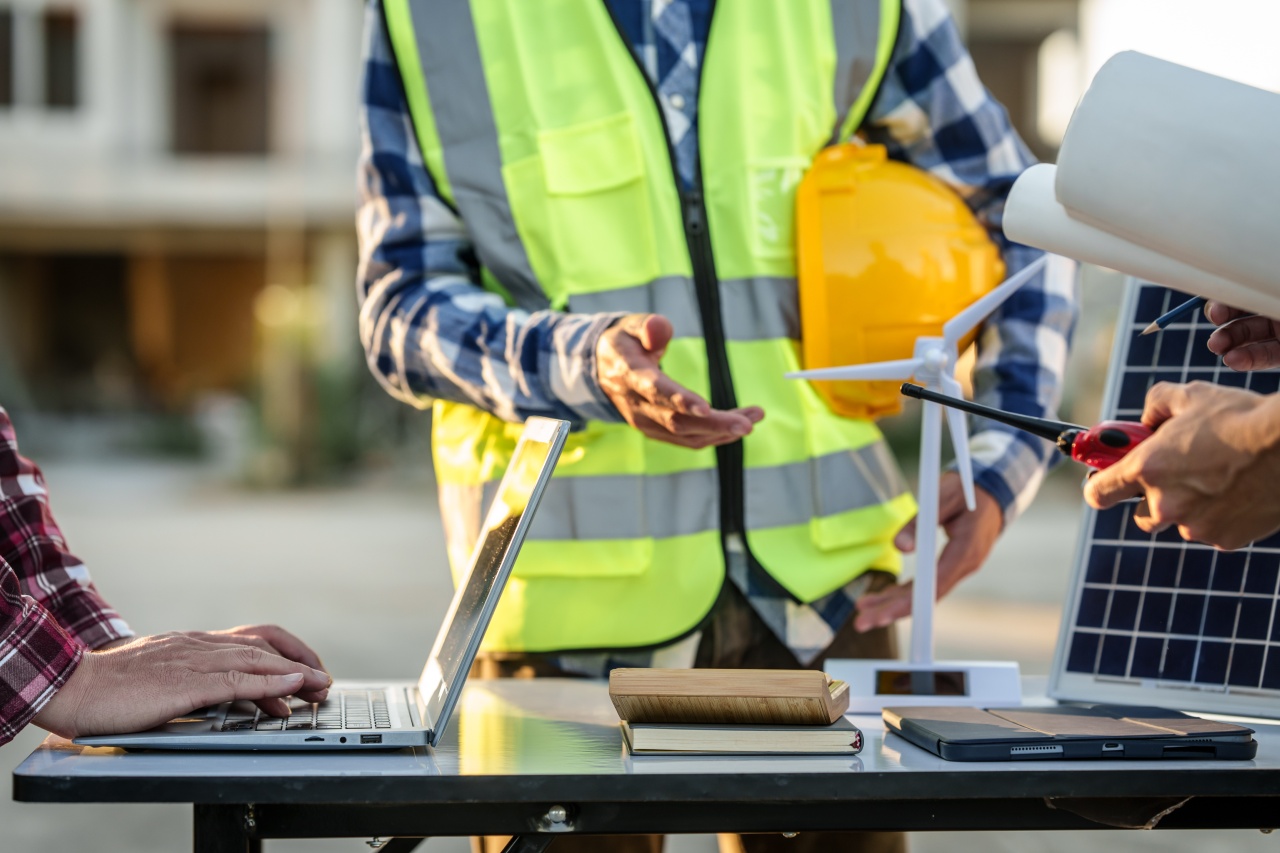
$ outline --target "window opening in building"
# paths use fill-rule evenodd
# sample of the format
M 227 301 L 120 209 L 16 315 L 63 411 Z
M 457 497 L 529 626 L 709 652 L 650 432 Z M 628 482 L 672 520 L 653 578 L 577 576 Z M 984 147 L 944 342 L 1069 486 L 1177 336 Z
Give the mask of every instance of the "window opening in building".
M 269 97 L 270 89 L 269 32 L 265 26 L 220 27 L 189 24 L 176 24 L 170 29 L 172 148 L 178 154 L 267 154 L 269 146 Z
M 0 7 L 0 107 L 8 107 L 14 104 L 14 78 L 13 11 L 10 7 Z
M 125 257 L 117 254 L 0 252 L 0 299 L 6 311 L 0 318 L 0 356 L 11 360 L 20 388 L 26 389 L 35 408 L 52 412 L 77 413 L 127 409 L 135 402 L 137 379 L 130 343 Z
M 79 18 L 75 10 L 51 8 L 44 11 L 42 18 L 44 57 L 44 104 L 50 108 L 69 109 L 79 106 Z

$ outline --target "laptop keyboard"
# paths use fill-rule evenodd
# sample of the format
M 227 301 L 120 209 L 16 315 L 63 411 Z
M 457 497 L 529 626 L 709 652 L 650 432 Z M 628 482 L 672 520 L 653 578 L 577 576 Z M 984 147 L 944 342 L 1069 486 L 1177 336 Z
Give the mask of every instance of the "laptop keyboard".
M 285 718 L 267 716 L 255 707 L 238 702 L 229 709 L 221 728 L 223 732 L 335 730 L 379 730 L 392 728 L 384 690 L 343 690 L 333 691 L 323 703 L 291 702 L 292 716 Z

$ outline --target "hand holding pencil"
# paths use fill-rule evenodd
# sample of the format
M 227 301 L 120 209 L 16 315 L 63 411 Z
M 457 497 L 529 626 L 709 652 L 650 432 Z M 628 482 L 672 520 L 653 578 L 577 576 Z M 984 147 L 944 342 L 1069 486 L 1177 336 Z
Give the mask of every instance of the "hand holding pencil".
M 1235 371 L 1263 370 L 1280 367 L 1280 320 L 1252 314 L 1216 301 L 1209 301 L 1205 307 L 1207 319 L 1219 327 L 1209 338 L 1207 344 L 1211 351 L 1222 357 L 1225 365 Z
M 1224 365 L 1236 371 L 1265 370 L 1280 367 L 1280 321 L 1248 312 L 1202 297 L 1196 297 L 1181 304 L 1155 320 L 1144 329 L 1141 335 L 1157 333 L 1203 307 L 1210 322 L 1220 327 L 1207 340 L 1208 349 L 1223 358 Z

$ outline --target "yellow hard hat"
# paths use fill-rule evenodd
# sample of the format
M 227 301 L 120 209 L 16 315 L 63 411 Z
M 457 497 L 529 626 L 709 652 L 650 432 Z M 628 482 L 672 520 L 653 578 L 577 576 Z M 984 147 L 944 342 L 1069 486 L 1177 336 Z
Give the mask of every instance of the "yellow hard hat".
M 958 194 L 940 180 L 915 167 L 890 160 L 883 146 L 849 143 L 826 148 L 817 157 L 799 186 L 796 217 L 803 365 L 809 369 L 912 358 L 916 338 L 942 335 L 942 324 L 999 283 L 1005 271 L 995 244 Z M 898 382 L 819 381 L 812 383 L 836 413 L 849 417 L 874 418 L 895 414 L 902 409 Z M 972 335 L 960 345 L 961 351 L 972 342 Z

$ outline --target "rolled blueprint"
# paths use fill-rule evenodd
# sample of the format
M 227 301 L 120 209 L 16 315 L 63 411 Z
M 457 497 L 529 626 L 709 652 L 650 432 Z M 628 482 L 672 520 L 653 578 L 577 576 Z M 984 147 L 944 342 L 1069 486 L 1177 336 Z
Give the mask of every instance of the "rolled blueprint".
M 1054 253 L 1110 268 L 1154 282 L 1223 301 L 1229 304 L 1275 317 L 1280 317 L 1280 293 L 1275 290 L 1255 290 L 1184 263 L 1073 218 L 1055 198 L 1055 174 L 1061 171 L 1054 166 L 1043 164 L 1032 167 L 1017 180 L 1008 199 L 1004 219 L 1004 230 L 1009 239 Z
M 1072 117 L 1058 159 L 1056 198 L 1075 219 L 1215 276 L 1270 295 L 1280 295 L 1280 106 L 1280 95 L 1141 54 L 1129 51 L 1112 57 L 1099 71 Z

